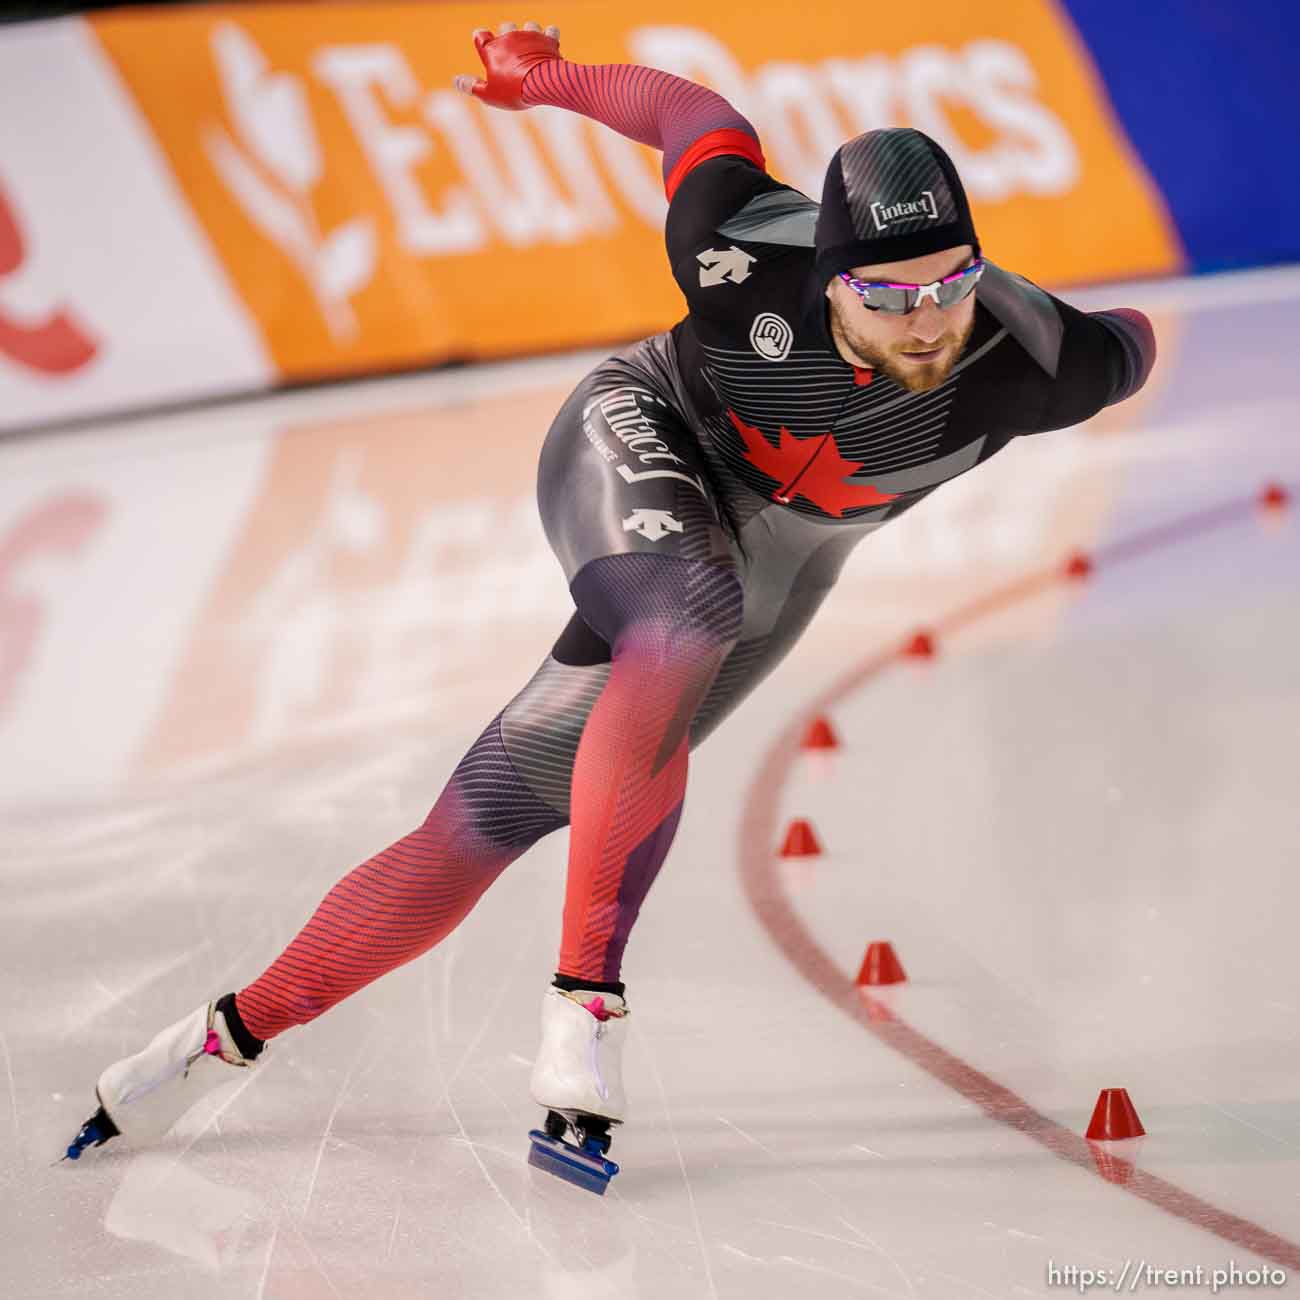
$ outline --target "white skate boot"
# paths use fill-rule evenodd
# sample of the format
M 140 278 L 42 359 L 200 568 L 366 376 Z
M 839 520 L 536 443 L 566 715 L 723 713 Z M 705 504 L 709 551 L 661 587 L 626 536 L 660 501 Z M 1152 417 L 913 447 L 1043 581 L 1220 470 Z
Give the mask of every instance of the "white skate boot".
M 101 1075 L 95 1088 L 100 1109 L 84 1125 L 65 1155 L 74 1161 L 88 1145 L 99 1145 L 120 1134 L 137 1143 L 160 1139 L 204 1095 L 236 1079 L 236 1070 L 252 1067 L 256 1063 L 242 1056 L 218 1003 L 207 1003 L 158 1034 L 141 1052 L 112 1064 Z
M 628 1008 L 618 995 L 581 990 L 570 992 L 551 986 L 545 992 L 542 1009 L 542 1038 L 531 1080 L 532 1099 L 547 1109 L 544 1131 L 532 1130 L 529 1163 L 601 1195 L 618 1170 L 617 1164 L 605 1158 L 611 1144 L 610 1125 L 623 1123 L 628 1109 L 622 1081 L 621 1056 L 627 1029 Z M 575 1141 L 564 1140 L 569 1132 Z

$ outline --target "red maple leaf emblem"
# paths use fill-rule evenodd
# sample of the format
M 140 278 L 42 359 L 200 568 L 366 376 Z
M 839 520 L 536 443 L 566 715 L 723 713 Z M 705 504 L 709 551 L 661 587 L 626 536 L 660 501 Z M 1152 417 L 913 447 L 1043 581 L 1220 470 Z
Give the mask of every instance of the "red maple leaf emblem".
M 847 482 L 848 476 L 861 468 L 863 463 L 853 462 L 842 457 L 831 433 L 806 439 L 796 438 L 783 424 L 779 429 L 779 446 L 773 447 L 758 428 L 746 424 L 729 408 L 728 416 L 745 444 L 745 458 L 764 474 L 777 481 L 773 499 L 786 503 L 800 495 L 827 514 L 842 518 L 845 508 L 881 505 L 896 499 L 898 494 L 882 493 L 870 484 Z

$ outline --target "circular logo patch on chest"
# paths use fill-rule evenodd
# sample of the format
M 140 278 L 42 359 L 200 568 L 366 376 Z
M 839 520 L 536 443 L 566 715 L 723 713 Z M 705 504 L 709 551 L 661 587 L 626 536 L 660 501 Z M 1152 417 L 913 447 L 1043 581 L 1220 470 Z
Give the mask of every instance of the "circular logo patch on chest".
M 793 329 L 780 315 L 765 311 L 755 317 L 749 336 L 752 347 L 761 356 L 770 361 L 782 361 L 790 354 L 793 340 Z

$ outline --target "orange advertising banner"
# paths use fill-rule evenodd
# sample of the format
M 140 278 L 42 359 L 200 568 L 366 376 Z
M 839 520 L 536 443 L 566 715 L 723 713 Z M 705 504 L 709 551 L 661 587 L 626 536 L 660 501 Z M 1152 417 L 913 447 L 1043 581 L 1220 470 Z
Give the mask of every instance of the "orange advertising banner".
M 186 198 L 285 379 L 388 369 L 459 358 L 483 358 L 636 338 L 671 325 L 684 309 L 662 248 L 665 200 L 658 153 L 557 108 L 510 113 L 489 109 L 451 88 L 455 73 L 479 71 L 470 32 L 503 16 L 476 3 L 211 6 L 168 12 L 125 11 L 94 18 L 93 28 L 151 127 Z M 629 8 L 575 0 L 554 0 L 537 20 L 561 26 L 563 53 L 574 61 L 646 63 L 715 87 L 755 123 L 773 174 L 817 199 L 827 160 L 841 141 L 871 127 L 905 123 L 929 132 L 948 147 L 968 187 L 983 245 L 992 260 L 1041 282 L 1056 284 L 1177 271 L 1184 260 L 1161 197 L 1116 123 L 1088 54 L 1062 11 L 1046 0 L 987 5 L 941 0 L 923 7 L 873 6 L 869 21 L 854 27 L 834 0 L 806 0 L 795 23 L 787 6 L 764 2 L 715 5 L 707 17 L 685 0 Z

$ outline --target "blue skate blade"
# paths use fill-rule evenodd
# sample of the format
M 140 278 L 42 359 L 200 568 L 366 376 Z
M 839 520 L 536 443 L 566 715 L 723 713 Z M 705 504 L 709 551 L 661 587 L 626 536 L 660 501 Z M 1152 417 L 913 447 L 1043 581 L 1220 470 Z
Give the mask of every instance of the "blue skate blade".
M 101 1107 L 91 1118 L 84 1123 L 62 1159 L 67 1160 L 78 1160 L 85 1149 L 91 1145 L 100 1146 L 119 1134 L 117 1128 L 107 1116 Z
M 600 1156 L 587 1153 L 569 1143 L 555 1139 L 538 1130 L 531 1130 L 529 1134 L 531 1145 L 528 1163 L 533 1166 L 598 1195 L 604 1195 L 611 1178 L 619 1172 L 619 1165 Z

